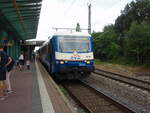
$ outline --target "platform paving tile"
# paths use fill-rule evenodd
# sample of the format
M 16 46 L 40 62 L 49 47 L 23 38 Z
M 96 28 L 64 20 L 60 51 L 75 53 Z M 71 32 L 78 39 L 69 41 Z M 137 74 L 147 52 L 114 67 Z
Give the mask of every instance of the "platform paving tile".
M 20 72 L 18 68 L 13 69 L 10 79 L 11 79 L 12 87 L 15 92 L 16 93 L 9 94 L 9 95 L 5 100 L 1 101 L 0 102 L 0 113 L 43 113 L 40 97 L 39 90 L 39 88 L 36 75 L 35 66 L 33 63 L 30 70 L 25 69 L 21 71 Z

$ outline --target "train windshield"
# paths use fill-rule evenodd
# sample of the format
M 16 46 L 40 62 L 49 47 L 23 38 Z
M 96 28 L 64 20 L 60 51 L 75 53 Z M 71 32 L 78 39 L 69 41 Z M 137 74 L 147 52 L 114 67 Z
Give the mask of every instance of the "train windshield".
M 59 37 L 58 39 L 59 47 L 59 51 L 64 52 L 75 52 L 73 51 L 82 52 L 88 52 L 90 49 L 90 41 L 88 37 L 81 37 L 70 36 L 66 37 Z

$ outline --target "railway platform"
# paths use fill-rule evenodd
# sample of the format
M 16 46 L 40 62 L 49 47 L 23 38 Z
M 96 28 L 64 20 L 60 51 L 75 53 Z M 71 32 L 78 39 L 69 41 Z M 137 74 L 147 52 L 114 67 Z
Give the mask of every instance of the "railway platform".
M 58 87 L 52 79 L 45 70 L 41 64 L 37 61 L 36 61 L 31 64 L 31 69 L 29 70 L 25 69 L 21 71 L 16 67 L 12 71 L 10 79 L 11 79 L 12 88 L 14 91 L 13 93 L 9 94 L 7 98 L 6 99 L 2 101 L 1 99 L 0 104 L 0 113 L 76 113 L 71 106 L 70 106 L 68 101 L 64 96 Z

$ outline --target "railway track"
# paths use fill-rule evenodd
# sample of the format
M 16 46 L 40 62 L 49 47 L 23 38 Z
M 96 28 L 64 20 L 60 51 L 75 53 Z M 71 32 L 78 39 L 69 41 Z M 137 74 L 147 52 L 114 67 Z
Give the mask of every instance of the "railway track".
M 150 113 L 150 98 L 149 83 L 144 81 L 138 80 L 136 78 L 126 77 L 122 76 L 118 74 L 110 73 L 112 72 L 98 71 L 96 70 L 95 72 L 91 74 L 92 75 L 87 78 L 83 79 L 82 81 L 95 89 L 114 99 L 123 105 L 127 106 L 131 109 L 137 113 Z M 148 88 L 147 86 L 148 84 Z
M 95 73 L 102 76 L 115 80 L 128 84 L 134 86 L 143 90 L 149 91 L 150 93 L 150 82 L 145 81 L 130 77 L 119 74 L 114 73 L 106 71 L 99 69 L 95 69 L 94 73 Z
M 104 102 L 101 100 L 106 100 L 104 99 L 88 99 L 96 96 L 92 96 L 86 95 L 89 93 L 87 92 L 82 92 L 81 95 L 81 99 L 83 95 L 83 100 L 85 100 L 85 102 L 84 101 L 80 101 L 80 94 L 79 96 L 75 94 L 77 96 L 74 96 L 87 111 L 87 112 L 92 113 L 150 113 L 150 107 L 149 109 L 150 103 L 150 93 L 149 89 L 150 83 L 145 81 L 139 80 L 135 78 L 128 77 L 110 72 L 108 72 L 101 70 L 95 70 L 95 72 L 90 76 L 85 79 L 84 79 L 81 81 L 88 85 L 86 86 L 93 88 L 93 90 L 94 90 L 101 93 L 104 97 L 102 98 L 106 98 L 107 97 L 106 101 L 108 102 L 109 98 L 111 98 L 111 103 L 109 104 L 103 105 Z M 76 88 L 71 88 L 74 89 L 79 89 L 82 91 L 84 91 L 85 90 L 79 87 L 78 87 Z M 111 107 L 109 106 L 115 106 L 115 109 L 110 109 Z M 86 102 L 90 104 L 85 105 L 83 104 Z M 99 101 L 99 100 L 102 101 L 103 102 L 101 105 Z M 68 88 L 71 85 L 67 85 Z M 81 92 L 77 90 L 78 91 L 73 91 L 76 92 Z M 96 102 L 92 101 L 94 100 L 98 101 Z M 67 90 L 70 92 L 72 92 L 72 91 Z M 118 107 L 118 105 L 120 106 L 122 107 Z M 73 83 L 71 82 L 70 82 L 71 84 Z M 73 93 L 71 94 L 74 95 Z M 107 109 L 102 109 L 105 108 Z M 100 112 L 98 111 L 101 110 Z M 107 108 L 108 106 L 108 110 Z M 124 110 L 125 108 L 125 112 Z
M 62 85 L 69 91 L 69 92 L 72 96 L 74 98 L 79 102 L 82 107 L 86 109 L 86 112 L 91 113 L 137 113 L 126 106 L 123 105 L 117 102 L 116 100 L 109 97 L 99 91 L 98 91 L 84 83 L 85 82 L 77 81 L 76 82 L 66 83 Z

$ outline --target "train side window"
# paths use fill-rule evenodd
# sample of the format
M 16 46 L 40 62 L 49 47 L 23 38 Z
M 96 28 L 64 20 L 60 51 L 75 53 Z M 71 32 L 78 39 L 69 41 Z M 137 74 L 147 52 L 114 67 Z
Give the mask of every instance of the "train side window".
M 49 45 L 49 49 L 50 59 L 52 59 L 52 41 L 50 41 Z
M 47 47 L 48 49 L 48 53 L 51 53 L 50 44 L 49 42 Z
M 51 50 L 52 56 L 56 57 L 55 56 L 54 45 L 53 41 L 52 40 L 51 47 L 52 45 Z

